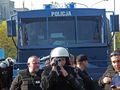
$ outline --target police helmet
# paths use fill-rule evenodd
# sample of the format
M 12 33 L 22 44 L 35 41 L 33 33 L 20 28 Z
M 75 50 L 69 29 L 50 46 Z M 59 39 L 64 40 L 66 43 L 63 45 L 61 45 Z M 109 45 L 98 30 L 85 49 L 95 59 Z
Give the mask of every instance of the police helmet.
M 66 49 L 63 47 L 57 47 L 55 48 L 51 51 L 50 56 L 51 58 L 56 57 L 69 57 L 69 53 L 68 53 L 67 49 Z
M 4 68 L 8 67 L 9 63 L 10 62 L 4 61 L 3 60 L 0 64 L 0 68 Z
M 11 58 L 12 57 L 9 57 L 5 59 L 5 60 L 0 63 L 0 67 L 2 68 L 6 68 L 15 64 L 16 62 L 16 60 Z
M 5 60 L 8 64 L 8 66 L 14 65 L 16 62 L 16 60 L 10 57 L 6 58 Z

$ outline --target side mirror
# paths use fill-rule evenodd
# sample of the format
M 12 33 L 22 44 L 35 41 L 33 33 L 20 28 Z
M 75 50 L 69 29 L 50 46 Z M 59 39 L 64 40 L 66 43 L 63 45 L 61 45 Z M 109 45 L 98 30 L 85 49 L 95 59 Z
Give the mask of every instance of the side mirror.
M 7 23 L 7 33 L 8 37 L 12 37 L 16 36 L 16 21 L 14 20 L 8 20 Z
M 110 15 L 110 20 L 111 28 L 111 32 L 119 32 L 119 15 Z

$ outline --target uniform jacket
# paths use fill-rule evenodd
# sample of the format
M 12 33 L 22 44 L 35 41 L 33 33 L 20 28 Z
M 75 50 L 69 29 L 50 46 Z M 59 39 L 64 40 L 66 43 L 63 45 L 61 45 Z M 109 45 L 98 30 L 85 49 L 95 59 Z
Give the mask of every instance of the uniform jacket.
M 10 67 L 4 68 L 0 68 L 0 90 L 3 88 L 5 88 L 9 89 L 13 78 L 12 79 L 13 73 L 13 67 L 11 65 Z
M 29 69 L 27 69 L 20 71 L 20 72 L 13 81 L 11 86 L 10 90 L 41 90 L 40 84 L 41 80 L 41 76 L 42 70 L 39 70 L 36 74 L 35 76 L 30 75 L 29 71 L 27 70 Z
M 75 74 L 77 73 L 75 73 L 73 68 L 69 66 L 64 66 L 64 69 L 68 72 L 68 76 L 64 77 L 61 73 L 59 69 L 61 68 L 57 67 L 57 68 L 59 75 L 56 75 L 58 74 L 54 71 L 51 71 L 52 66 L 51 68 L 51 66 L 47 68 L 43 71 L 42 76 L 41 85 L 42 83 L 41 87 L 42 85 L 43 90 L 85 90 L 80 88 L 82 88 L 82 85 L 78 82 L 79 81 L 75 79 Z
M 103 75 L 99 80 L 98 82 L 101 87 L 105 90 L 111 90 L 111 83 L 107 84 L 105 84 L 103 83 L 103 79 L 104 77 L 108 77 L 112 78 L 116 73 L 113 67 L 111 66 L 113 65 L 109 65 L 107 69 Z
M 89 75 L 86 70 L 82 71 L 81 70 L 77 68 L 79 76 L 82 78 L 84 85 L 85 90 L 95 90 L 95 87 L 92 79 Z

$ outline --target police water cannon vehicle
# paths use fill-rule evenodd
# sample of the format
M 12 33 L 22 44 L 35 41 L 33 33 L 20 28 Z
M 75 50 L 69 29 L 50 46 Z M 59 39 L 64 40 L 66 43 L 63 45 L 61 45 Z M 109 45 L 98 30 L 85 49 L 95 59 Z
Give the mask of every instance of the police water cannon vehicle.
M 17 12 L 17 14 L 11 17 L 11 19 L 7 21 L 8 35 L 8 36 L 17 38 L 17 43 L 15 43 L 16 46 L 18 50 L 17 55 L 17 62 L 22 63 L 28 62 L 27 61 L 28 57 L 32 55 L 36 55 L 42 57 L 49 55 L 50 55 L 50 51 L 54 48 L 60 46 L 67 48 L 69 52 L 75 56 L 79 55 L 80 54 L 84 54 L 88 56 L 89 67 L 88 68 L 89 71 L 91 76 L 96 80 L 102 75 L 108 65 L 110 61 L 109 59 L 109 55 L 111 52 L 112 40 L 111 42 L 112 37 L 111 32 L 117 32 L 119 31 L 118 24 L 119 22 L 118 15 L 114 15 L 114 12 L 108 12 L 104 9 L 90 8 L 75 8 L 73 5 L 75 4 L 69 4 L 72 5 L 66 8 L 51 8 L 51 6 L 47 6 L 47 4 L 45 9 L 36 10 L 24 11 Z M 109 20 L 107 17 L 107 13 L 111 13 L 110 18 Z

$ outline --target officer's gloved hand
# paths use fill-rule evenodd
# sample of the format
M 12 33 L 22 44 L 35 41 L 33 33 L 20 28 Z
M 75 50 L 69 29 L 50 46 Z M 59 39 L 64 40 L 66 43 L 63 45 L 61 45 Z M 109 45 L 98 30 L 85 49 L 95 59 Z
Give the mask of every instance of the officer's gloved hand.
M 56 58 L 53 58 L 50 63 L 50 64 L 52 67 L 52 71 L 56 72 L 59 77 L 59 74 L 57 70 L 57 65 Z
M 64 77 L 68 76 L 68 72 L 62 67 L 60 67 L 61 69 L 62 74 Z

